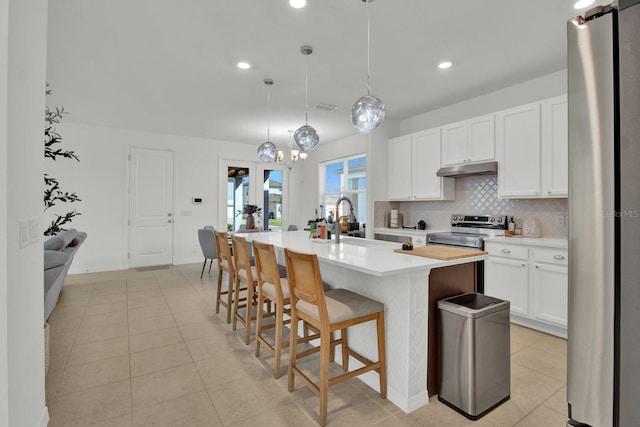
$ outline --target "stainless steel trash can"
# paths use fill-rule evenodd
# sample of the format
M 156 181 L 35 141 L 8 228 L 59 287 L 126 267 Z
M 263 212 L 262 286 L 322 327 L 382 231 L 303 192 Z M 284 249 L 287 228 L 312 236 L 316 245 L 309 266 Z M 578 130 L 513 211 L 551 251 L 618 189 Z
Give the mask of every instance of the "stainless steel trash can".
M 438 396 L 439 400 L 472 420 L 478 419 L 510 398 L 510 343 L 509 302 L 477 293 L 469 293 L 441 300 L 437 303 L 439 311 L 439 367 Z

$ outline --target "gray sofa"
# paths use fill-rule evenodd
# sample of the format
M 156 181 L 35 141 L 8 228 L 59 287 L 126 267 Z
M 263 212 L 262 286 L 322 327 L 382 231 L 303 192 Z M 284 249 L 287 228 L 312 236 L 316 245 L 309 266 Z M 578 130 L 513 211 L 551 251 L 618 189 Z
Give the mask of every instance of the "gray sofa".
M 88 235 L 84 232 L 79 232 L 75 229 L 70 229 L 51 237 L 44 242 L 44 321 L 48 319 L 56 305 L 66 276 L 75 254 Z

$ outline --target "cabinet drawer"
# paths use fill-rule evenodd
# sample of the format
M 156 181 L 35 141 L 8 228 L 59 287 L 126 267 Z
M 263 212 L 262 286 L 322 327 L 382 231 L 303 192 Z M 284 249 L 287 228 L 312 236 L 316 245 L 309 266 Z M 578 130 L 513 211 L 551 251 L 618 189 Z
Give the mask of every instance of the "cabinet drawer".
M 568 251 L 564 249 L 534 249 L 534 260 L 537 262 L 542 262 L 551 264 L 564 265 L 568 265 Z
M 486 247 L 485 249 L 489 254 L 491 256 L 497 256 L 505 258 L 513 259 L 528 260 L 528 251 L 527 247 L 523 246 L 514 245 L 498 243 L 493 243 L 485 242 Z

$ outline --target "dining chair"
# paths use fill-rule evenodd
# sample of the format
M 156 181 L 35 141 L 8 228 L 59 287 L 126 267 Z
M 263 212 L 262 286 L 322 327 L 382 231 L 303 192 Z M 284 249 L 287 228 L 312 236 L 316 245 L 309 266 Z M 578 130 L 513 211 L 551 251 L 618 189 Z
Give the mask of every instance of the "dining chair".
M 255 266 L 252 266 L 249 254 L 249 249 L 247 239 L 238 235 L 232 235 L 233 254 L 235 265 L 235 284 L 233 309 L 232 314 L 233 316 L 232 329 L 236 330 L 238 320 L 245 325 L 245 344 L 249 345 L 251 330 L 251 322 L 257 318 L 254 312 L 258 299 L 257 290 L 257 271 Z M 245 310 L 244 318 L 240 312 L 243 307 Z M 258 312 L 262 310 L 261 305 L 256 308 Z M 245 296 L 241 297 L 242 290 L 246 292 Z
M 198 235 L 199 241 L 204 258 L 204 261 L 202 269 L 200 278 L 202 279 L 204 271 L 206 266 L 207 260 L 210 260 L 209 270 L 209 274 L 211 273 L 211 269 L 213 261 L 213 259 L 217 259 L 217 251 L 214 231 L 213 227 L 210 229 L 206 228 L 198 229 Z
M 319 419 L 321 427 L 327 424 L 328 387 L 370 371 L 378 371 L 380 396 L 385 400 L 387 390 L 385 352 L 384 304 L 346 289 L 335 289 L 325 292 L 323 288 L 317 255 L 300 252 L 285 248 L 285 257 L 288 273 L 288 282 L 290 290 L 291 308 L 291 325 L 296 325 L 299 319 L 303 320 L 320 331 L 320 346 L 297 352 L 298 336 L 295 332 L 290 334 L 288 378 L 288 391 L 294 391 L 295 377 L 299 377 L 320 399 Z M 347 328 L 370 321 L 376 321 L 378 361 L 374 362 L 349 347 Z M 319 383 L 317 384 L 297 367 L 297 360 L 320 351 L 320 362 Z M 329 379 L 329 364 L 331 357 L 331 350 L 337 345 L 341 345 L 343 373 Z M 348 370 L 350 355 L 364 365 L 353 371 Z M 340 339 L 333 339 L 332 334 L 340 330 Z
M 227 323 L 231 323 L 231 316 L 234 298 L 234 288 L 235 272 L 234 263 L 228 241 L 227 232 L 214 232 L 218 257 L 218 272 L 217 285 L 216 308 L 216 313 L 219 313 L 220 305 L 223 305 L 227 310 Z M 224 271 L 228 276 L 226 291 L 222 289 L 222 280 Z M 226 295 L 226 299 L 222 298 Z

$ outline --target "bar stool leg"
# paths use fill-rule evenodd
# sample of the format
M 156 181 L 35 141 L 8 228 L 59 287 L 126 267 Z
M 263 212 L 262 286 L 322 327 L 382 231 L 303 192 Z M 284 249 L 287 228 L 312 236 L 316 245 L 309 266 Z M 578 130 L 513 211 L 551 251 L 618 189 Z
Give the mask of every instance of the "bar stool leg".
M 220 302 L 222 287 L 222 271 L 219 268 L 218 272 L 217 285 L 216 309 L 216 314 L 220 313 L 219 312 L 220 306 Z
M 277 304 L 275 308 L 276 308 L 275 336 L 275 350 L 274 354 L 275 358 L 275 369 L 274 376 L 277 380 L 280 376 L 281 362 L 281 357 L 283 334 L 282 335 L 283 322 L 284 310 L 281 304 Z M 294 334 L 293 327 L 290 333 Z
M 328 393 L 329 381 L 329 366 L 331 350 L 331 337 L 329 333 L 321 335 L 320 364 L 320 379 L 319 384 L 320 410 L 320 425 L 325 426 L 327 422 Z
M 288 380 L 288 391 L 293 393 L 294 389 L 294 374 L 293 369 L 296 365 L 297 351 L 297 334 L 295 331 L 298 320 L 296 315 L 295 310 L 291 309 L 291 327 L 289 352 Z
M 386 364 L 386 356 L 385 329 L 385 325 L 384 312 L 380 312 L 376 322 L 377 328 L 378 356 L 380 363 L 380 367 L 378 371 L 379 375 L 380 383 L 380 394 L 381 398 L 386 399 L 387 391 Z
M 342 343 L 341 347 L 342 351 L 342 366 L 344 371 L 348 371 L 349 360 L 348 349 L 348 335 L 347 330 L 346 328 L 341 330 L 341 335 Z
M 235 281 L 234 290 L 233 306 L 232 315 L 232 330 L 236 331 L 237 325 L 237 317 L 239 301 L 240 291 L 240 282 L 239 277 L 236 277 Z
M 260 354 L 260 341 L 259 337 L 261 337 L 262 332 L 262 328 L 263 310 L 261 308 L 264 303 L 264 298 L 261 287 L 259 288 L 258 299 L 258 308 L 256 322 L 256 331 L 255 340 L 256 344 L 255 351 L 255 355 L 257 358 Z
M 231 318 L 233 299 L 234 295 L 233 286 L 233 279 L 232 275 L 228 272 L 228 283 L 227 290 L 228 288 L 227 301 L 227 324 L 231 323 Z M 237 298 L 237 296 L 234 297 Z

